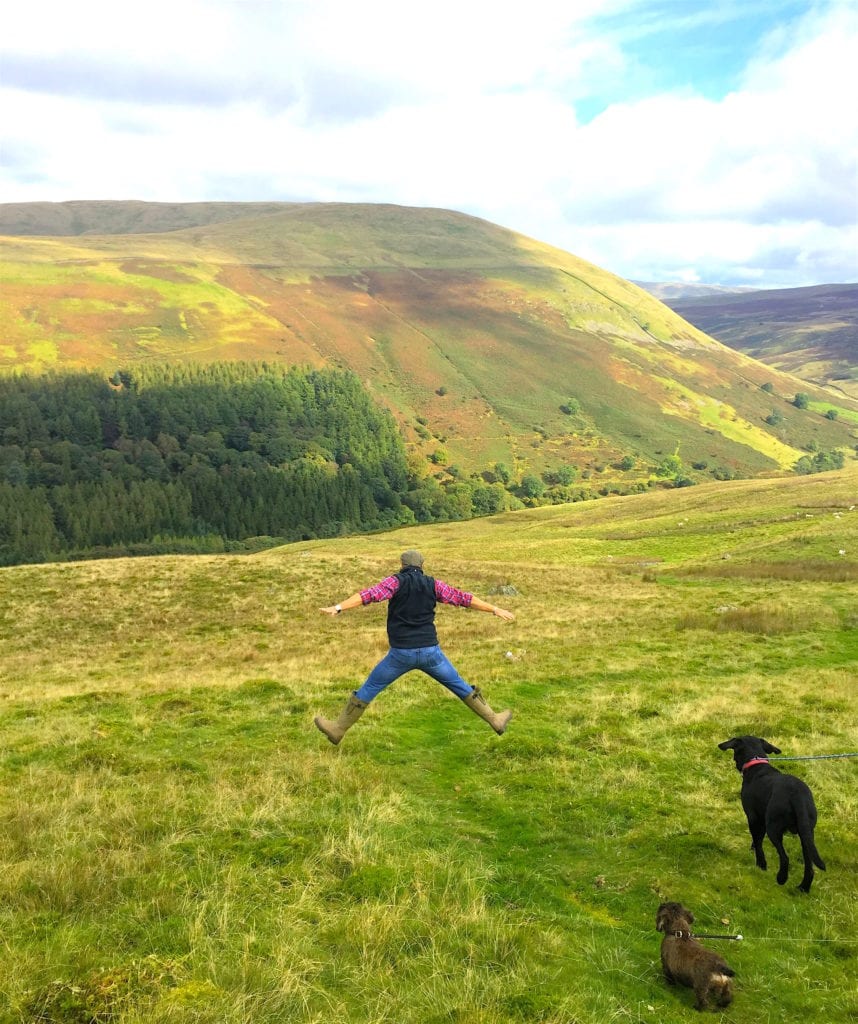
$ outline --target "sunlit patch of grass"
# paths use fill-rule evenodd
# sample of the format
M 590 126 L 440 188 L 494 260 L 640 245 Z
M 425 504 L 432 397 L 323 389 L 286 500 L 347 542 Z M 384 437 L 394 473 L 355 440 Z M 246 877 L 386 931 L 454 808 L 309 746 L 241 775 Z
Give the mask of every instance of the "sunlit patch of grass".
M 683 415 L 697 419 L 703 424 L 734 440 L 754 448 L 764 454 L 782 468 L 790 468 L 803 453 L 798 449 L 785 444 L 739 414 L 737 410 L 727 403 L 705 394 L 699 394 L 672 379 L 654 377 L 661 382 L 672 404 L 666 411 L 674 415 Z
M 853 423 L 858 423 L 858 412 L 852 409 L 846 408 L 834 402 L 811 400 L 808 404 L 808 408 L 812 409 L 813 411 L 824 415 L 833 409 L 836 413 L 838 417 Z

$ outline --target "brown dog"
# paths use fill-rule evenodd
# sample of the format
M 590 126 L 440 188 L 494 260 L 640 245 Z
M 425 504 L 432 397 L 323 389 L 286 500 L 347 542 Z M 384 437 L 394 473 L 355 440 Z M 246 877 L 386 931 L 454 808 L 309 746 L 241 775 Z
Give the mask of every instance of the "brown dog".
M 679 983 L 693 988 L 697 1000 L 695 1006 L 697 1010 L 707 1009 L 711 995 L 719 1007 L 726 1007 L 733 1000 L 732 979 L 735 973 L 719 955 L 703 947 L 693 937 L 691 927 L 694 921 L 694 914 L 679 903 L 667 901 L 659 906 L 656 918 L 656 931 L 665 932 L 661 947 L 661 959 L 665 977 L 669 984 Z

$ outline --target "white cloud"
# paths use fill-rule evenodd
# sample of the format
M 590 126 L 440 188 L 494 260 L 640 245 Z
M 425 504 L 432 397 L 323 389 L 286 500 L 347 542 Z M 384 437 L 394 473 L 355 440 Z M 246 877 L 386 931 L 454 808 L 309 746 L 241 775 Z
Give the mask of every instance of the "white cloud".
M 153 1 L 128 22 L 128 9 L 89 0 L 70 5 L 37 1 L 15 7 L 3 28 L 3 153 L 0 193 L 5 201 L 86 198 L 379 201 L 458 208 L 568 249 L 624 276 L 654 280 L 667 273 L 708 281 L 754 280 L 771 286 L 858 278 L 855 225 L 858 220 L 858 118 L 852 97 L 857 93 L 858 7 L 832 0 L 769 33 L 728 94 L 707 99 L 689 83 L 667 92 L 623 95 L 624 87 L 646 80 L 646 70 L 626 49 L 627 39 L 660 30 L 660 0 L 532 1 L 527 7 L 441 0 L 428 9 L 396 0 L 268 2 Z M 600 93 L 617 98 L 592 120 L 581 113 Z

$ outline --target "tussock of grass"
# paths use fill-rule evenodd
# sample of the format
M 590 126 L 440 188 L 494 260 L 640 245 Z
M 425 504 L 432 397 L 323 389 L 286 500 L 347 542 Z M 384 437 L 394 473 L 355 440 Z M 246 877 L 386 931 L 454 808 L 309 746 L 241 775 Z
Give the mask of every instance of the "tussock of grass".
M 811 613 L 795 608 L 784 608 L 778 605 L 767 605 L 747 608 L 726 607 L 716 610 L 715 614 L 697 612 L 682 614 L 677 623 L 677 629 L 708 629 L 718 631 L 737 631 L 772 636 L 788 633 L 813 632 L 820 624 L 819 612 L 814 608 Z
M 765 579 L 795 581 L 817 581 L 833 583 L 851 582 L 858 579 L 858 563 L 841 558 L 837 560 L 808 559 L 804 561 L 778 562 L 758 561 L 739 563 L 727 561 L 712 565 L 690 568 L 685 572 L 690 576 L 700 576 L 733 579 Z

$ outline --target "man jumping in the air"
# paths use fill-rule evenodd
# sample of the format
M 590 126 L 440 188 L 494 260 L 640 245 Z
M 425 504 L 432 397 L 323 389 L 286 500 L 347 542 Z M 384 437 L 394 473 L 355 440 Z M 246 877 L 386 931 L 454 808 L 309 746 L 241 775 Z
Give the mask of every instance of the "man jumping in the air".
M 507 621 L 514 620 L 514 614 L 422 573 L 423 557 L 418 551 L 408 550 L 401 555 L 401 570 L 366 590 L 357 592 L 340 603 L 319 610 L 333 616 L 343 611 L 376 602 L 388 600 L 387 629 L 390 647 L 387 655 L 377 664 L 361 687 L 353 693 L 337 720 L 316 716 L 315 724 L 335 746 L 379 693 L 407 671 L 419 669 L 449 689 L 500 735 L 504 732 L 513 712 L 508 710 L 495 714 L 477 689 L 464 681 L 440 648 L 434 621 L 436 602 L 440 602 L 491 613 Z

